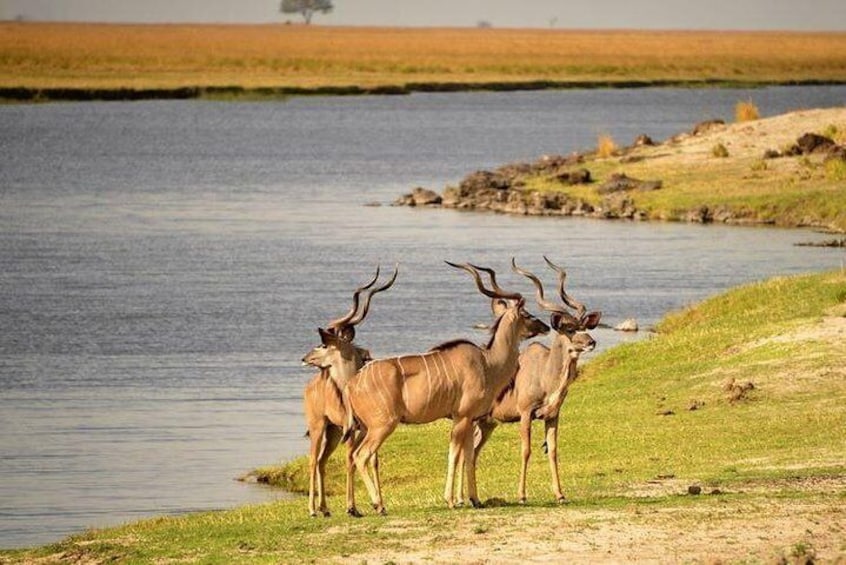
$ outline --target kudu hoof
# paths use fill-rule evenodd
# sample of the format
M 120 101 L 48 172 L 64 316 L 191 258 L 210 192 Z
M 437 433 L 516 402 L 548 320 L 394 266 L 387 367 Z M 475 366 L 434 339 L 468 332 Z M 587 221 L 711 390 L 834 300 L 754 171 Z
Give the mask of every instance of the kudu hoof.
M 387 515 L 387 511 L 385 507 L 377 505 L 373 505 L 373 507 L 376 513 L 381 516 L 385 516 Z
M 331 512 L 328 510 L 325 510 L 321 511 L 323 517 L 327 517 L 325 518 L 331 517 Z
M 518 504 L 523 505 L 524 505 L 527 503 L 527 499 L 524 497 L 522 497 L 518 499 Z
M 346 512 L 348 516 L 356 518 L 359 518 L 363 516 L 355 507 L 350 507 L 352 508 L 348 508 Z
M 313 511 L 310 511 L 309 514 L 311 518 L 316 518 L 318 516 L 317 512 Z
M 557 497 L 557 503 L 562 505 L 567 504 L 569 504 L 569 500 L 564 496 L 563 495 L 559 497 Z
M 482 502 L 480 500 L 476 499 L 470 499 L 470 502 L 473 508 L 483 508 L 484 506 Z

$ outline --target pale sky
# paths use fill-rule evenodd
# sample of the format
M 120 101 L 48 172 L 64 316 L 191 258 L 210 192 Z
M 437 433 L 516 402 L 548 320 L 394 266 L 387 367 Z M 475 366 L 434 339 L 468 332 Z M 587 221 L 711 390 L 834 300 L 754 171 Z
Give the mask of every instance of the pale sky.
M 620 0 L 333 0 L 336 9 L 330 15 L 316 14 L 313 25 L 435 26 L 472 27 L 485 20 L 495 27 L 574 28 L 706 29 L 747 30 L 768 29 L 846 31 L 846 0 Z M 0 19 L 22 18 L 33 20 L 121 22 L 182 22 L 269 23 L 300 18 L 279 14 L 279 0 L 0 0 Z

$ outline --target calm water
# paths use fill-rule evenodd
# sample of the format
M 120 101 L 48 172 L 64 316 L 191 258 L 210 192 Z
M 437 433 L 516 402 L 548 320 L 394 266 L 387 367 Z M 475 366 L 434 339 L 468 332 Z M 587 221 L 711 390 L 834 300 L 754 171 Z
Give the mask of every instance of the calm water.
M 792 109 L 846 104 L 846 86 L 751 90 L 662 90 L 444 94 L 391 97 L 295 99 L 278 103 L 160 102 L 0 106 L 0 548 L 45 543 L 77 531 L 157 514 L 226 507 L 281 495 L 232 480 L 253 467 L 298 456 L 307 450 L 299 396 L 310 374 L 298 361 L 317 340 L 316 327 L 348 310 L 352 288 L 368 278 L 376 264 L 400 264 L 400 278 L 392 290 L 378 296 L 357 340 L 378 355 L 418 351 L 452 337 L 483 338 L 470 327 L 490 316 L 487 303 L 465 274 L 445 267 L 443 259 L 488 264 L 500 270 L 503 285 L 529 293 L 531 288 L 506 270 L 510 256 L 552 280 L 542 267 L 541 253 L 568 266 L 570 291 L 613 324 L 629 316 L 651 325 L 666 312 L 731 286 L 774 275 L 835 268 L 845 259 L 842 251 L 794 247 L 794 243 L 821 237 L 810 232 L 706 226 L 619 223 L 572 219 L 545 219 L 365 206 L 372 202 L 387 203 L 417 184 L 439 189 L 476 169 L 591 147 L 602 132 L 625 144 L 642 132 L 661 140 L 712 117 L 731 118 L 736 101 L 752 99 L 766 116 Z M 614 331 L 598 330 L 594 335 L 604 348 L 621 339 Z

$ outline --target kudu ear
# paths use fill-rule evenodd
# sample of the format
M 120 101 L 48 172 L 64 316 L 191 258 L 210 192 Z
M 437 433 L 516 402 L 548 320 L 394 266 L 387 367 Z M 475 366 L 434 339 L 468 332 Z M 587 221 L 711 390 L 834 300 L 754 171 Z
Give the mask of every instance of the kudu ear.
M 578 331 L 580 327 L 580 324 L 578 320 L 569 314 L 558 312 L 553 312 L 550 316 L 550 326 L 558 332 L 561 333 L 572 333 Z
M 494 298 L 491 303 L 491 309 L 494 316 L 498 318 L 500 316 L 505 312 L 508 307 L 508 304 L 506 300 L 499 298 Z
M 347 342 L 352 343 L 355 337 L 355 330 L 354 326 L 344 326 L 338 330 L 337 334 L 336 334 L 338 338 Z
M 339 339 L 334 332 L 330 330 L 326 330 L 322 328 L 318 328 L 318 332 L 321 339 L 321 343 L 325 346 L 335 345 Z
M 582 323 L 585 328 L 591 330 L 597 327 L 600 321 L 601 315 L 602 313 L 598 311 L 594 311 L 587 314 L 582 318 Z

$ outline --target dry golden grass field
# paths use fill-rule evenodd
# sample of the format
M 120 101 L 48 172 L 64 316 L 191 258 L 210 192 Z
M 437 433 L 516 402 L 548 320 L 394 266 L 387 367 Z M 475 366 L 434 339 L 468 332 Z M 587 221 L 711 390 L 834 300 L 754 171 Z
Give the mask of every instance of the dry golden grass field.
M 560 86 L 569 84 L 646 83 L 747 83 L 846 82 L 846 33 L 659 31 L 600 31 L 504 29 L 361 28 L 290 25 L 131 25 L 20 23 L 0 23 L 0 88 L 49 89 L 159 89 L 225 87 L 289 89 L 332 87 L 419 89 L 487 85 L 491 88 Z

